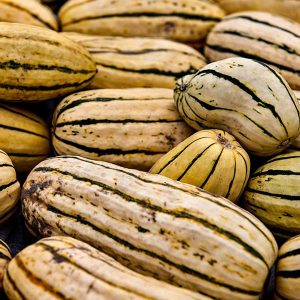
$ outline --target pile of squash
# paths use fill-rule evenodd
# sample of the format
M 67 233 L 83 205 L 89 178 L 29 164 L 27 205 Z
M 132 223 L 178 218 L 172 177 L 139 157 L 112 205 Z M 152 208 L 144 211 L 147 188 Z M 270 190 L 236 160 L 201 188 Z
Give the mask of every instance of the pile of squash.
M 16 254 L 11 252 L 7 244 L 0 240 L 0 286 L 10 300 L 60 299 L 91 300 L 153 299 L 162 300 L 222 299 L 227 300 L 283 299 L 300 300 L 300 2 L 296 0 L 238 0 L 70 0 L 66 1 L 0 0 L 0 228 L 13 221 L 21 209 L 27 231 L 38 241 Z M 265 297 L 268 284 L 275 287 Z

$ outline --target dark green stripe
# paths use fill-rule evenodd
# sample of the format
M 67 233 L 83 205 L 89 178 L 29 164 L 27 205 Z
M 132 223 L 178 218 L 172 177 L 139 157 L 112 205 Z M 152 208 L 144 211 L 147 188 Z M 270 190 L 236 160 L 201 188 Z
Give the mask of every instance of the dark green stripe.
M 39 124 L 42 124 L 42 122 L 34 118 L 27 115 L 26 114 L 13 109 L 11 108 L 13 107 L 8 107 L 5 105 L 1 105 L 0 103 L 0 108 L 13 113 L 17 115 L 19 115 L 31 120 Z
M 3 167 L 9 167 L 14 168 L 14 166 L 10 164 L 0 164 L 0 168 Z M 1 243 L 1 242 L 0 241 L 0 243 Z
M 108 68 L 119 71 L 126 72 L 144 74 L 152 74 L 164 76 L 168 76 L 178 78 L 194 73 L 198 71 L 199 70 L 191 66 L 187 69 L 180 72 L 176 72 L 170 71 L 160 70 L 157 68 L 142 69 L 122 68 L 116 66 L 103 63 L 96 62 L 96 64 L 106 68 Z
M 14 181 L 7 184 L 3 185 L 0 186 L 0 191 L 2 191 L 6 189 L 7 188 L 8 188 L 13 185 L 17 183 L 19 181 L 15 180 Z
M 216 106 L 211 105 L 188 93 L 187 93 L 188 95 L 203 107 L 208 110 L 221 110 L 230 111 L 242 115 L 251 122 L 259 128 L 262 132 L 266 134 L 270 137 L 278 141 L 279 141 L 277 138 L 264 128 L 260 125 L 245 114 L 236 110 L 224 108 Z M 210 74 L 210 72 L 207 72 L 207 74 Z M 214 71 L 212 70 L 206 70 L 209 71 Z M 214 73 L 213 75 L 215 75 Z M 188 101 L 187 102 L 188 104 Z
M 19 63 L 12 60 L 9 61 L 0 63 L 0 69 L 19 69 L 21 68 L 25 70 L 45 70 L 49 71 L 53 70 L 58 71 L 63 73 L 74 74 L 88 74 L 95 73 L 95 71 L 93 70 L 85 70 L 83 69 L 79 70 L 75 70 L 67 67 L 50 65 L 39 64 L 35 65 L 24 63 Z
M 253 174 L 252 178 L 262 176 L 269 176 L 286 175 L 300 175 L 300 172 L 297 172 L 289 170 L 276 170 L 273 169 L 265 171 L 258 172 Z
M 20 132 L 36 136 L 43 138 L 47 140 L 48 140 L 48 137 L 46 136 L 44 136 L 35 132 L 34 132 L 24 129 L 16 127 L 9 126 L 1 124 L 0 123 L 0 128 L 6 129 L 8 130 Z
M 254 101 L 258 103 L 258 105 L 271 111 L 274 116 L 280 123 L 284 129 L 287 134 L 288 134 L 287 130 L 281 118 L 278 113 L 277 113 L 275 108 L 274 105 L 267 103 L 263 101 L 249 88 L 244 84 L 237 79 L 226 74 L 221 73 L 211 69 L 207 69 L 209 70 L 203 70 L 199 72 L 198 72 L 197 76 L 213 75 L 213 76 L 224 79 L 224 80 L 228 81 L 234 85 L 238 87 L 243 91 L 251 96 Z
M 228 17 L 225 18 L 221 21 L 225 22 L 228 21 L 235 19 L 243 19 L 251 21 L 255 23 L 262 24 L 260 25 L 265 25 L 269 27 L 275 28 L 290 34 L 294 36 L 295 37 L 300 38 L 300 35 L 297 35 L 296 33 L 289 30 L 281 27 L 277 25 L 275 25 L 266 21 L 261 20 L 257 19 L 254 18 L 246 15 L 238 15 L 240 16 Z
M 281 198 L 283 200 L 299 201 L 300 199 L 300 195 L 296 196 L 290 195 L 280 194 L 272 193 L 264 191 L 258 190 L 251 188 L 247 188 L 247 192 L 255 193 L 264 195 L 276 198 Z
M 63 7 L 65 8 L 59 12 L 59 17 L 61 21 L 63 15 L 68 11 L 78 6 L 83 6 L 88 3 L 98 1 L 96 0 L 88 0 L 84 1 L 80 1 L 79 3 L 73 3 L 73 1 L 71 6 L 69 1 L 68 6 L 67 8 Z M 50 1 L 52 0 L 48 0 Z
M 246 250 L 246 252 L 259 259 L 269 268 L 267 263 L 262 255 L 255 249 L 240 238 L 232 233 L 224 229 L 220 228 L 204 219 L 195 216 L 183 210 L 181 211 L 178 210 L 174 211 L 143 201 L 144 200 L 134 198 L 129 195 L 124 193 L 116 188 L 117 187 L 112 187 L 103 183 L 86 178 L 78 176 L 69 172 L 60 170 L 55 168 L 47 167 L 37 167 L 33 172 L 41 172 L 45 173 L 50 172 L 56 172 L 63 175 L 70 176 L 76 180 L 93 184 L 100 187 L 104 190 L 115 194 L 119 196 L 124 200 L 129 202 L 133 202 L 147 209 L 149 209 L 179 218 L 184 219 L 192 220 L 206 227 L 212 231 L 217 232 L 225 237 L 230 240 L 234 241 Z
M 116 148 L 104 149 L 90 147 L 60 138 L 54 132 L 54 137 L 61 142 L 65 144 L 76 148 L 84 151 L 88 153 L 94 153 L 98 155 L 98 156 L 107 155 L 122 155 L 135 154 L 154 155 L 161 154 L 165 154 L 165 152 L 154 151 L 144 150 L 135 149 L 133 150 L 124 150 Z
M 300 159 L 300 152 L 299 150 L 299 155 L 297 156 L 293 156 L 295 155 L 291 156 L 277 157 L 276 157 L 267 161 L 266 164 L 268 164 L 272 162 L 285 160 L 289 159 L 293 159 L 297 158 Z
M 276 276 L 286 278 L 300 278 L 300 270 L 292 270 L 290 271 L 280 271 L 276 273 Z
M 48 22 L 44 20 L 39 16 L 31 11 L 28 10 L 23 7 L 17 5 L 17 4 L 10 2 L 3 2 L 2 4 L 12 7 L 13 7 L 22 11 L 26 13 L 38 21 L 43 24 L 47 27 L 55 31 L 57 29 L 54 27 Z
M 0 259 L 3 259 L 9 261 L 12 259 L 6 255 L 5 254 L 1 252 L 1 249 L 0 251 Z M 6 249 L 8 248 L 6 247 L 5 247 Z
M 157 185 L 165 187 L 169 187 L 173 189 L 181 191 L 193 196 L 199 197 L 199 194 L 189 190 L 179 187 L 177 183 L 174 180 L 174 185 L 164 182 L 158 182 L 147 179 L 142 178 L 134 174 L 129 172 L 124 169 L 118 168 L 113 168 L 112 165 L 110 167 L 102 163 L 86 159 L 76 156 L 60 156 L 59 158 L 68 159 L 72 159 L 84 162 L 90 164 L 94 165 L 99 166 L 106 169 L 116 171 L 124 174 L 139 180 L 146 183 Z M 274 252 L 277 252 L 273 244 L 273 242 L 263 230 L 259 227 L 246 215 L 246 210 L 243 215 L 239 210 L 241 210 L 236 206 L 229 206 L 221 203 L 211 198 L 207 198 L 202 194 L 201 197 L 212 202 L 213 203 L 221 207 L 223 207 L 234 212 L 239 216 L 244 218 L 259 231 L 260 231 L 265 238 L 269 241 Z M 215 195 L 215 198 L 223 199 L 222 197 Z M 49 160 L 53 159 L 53 158 L 49 158 Z M 248 214 L 252 217 L 252 215 Z M 243 156 L 242 157 L 244 160 Z
M 267 212 L 268 210 L 264 208 L 254 204 L 248 201 L 246 201 L 248 207 L 250 207 L 254 210 L 259 209 L 257 210 L 261 210 Z
M 300 56 L 300 54 L 296 52 L 296 50 L 291 48 L 288 46 L 284 44 L 278 44 L 262 38 L 260 37 L 254 37 L 245 33 L 240 32 L 232 30 L 224 30 L 222 31 L 215 31 L 214 34 L 221 34 L 237 36 L 239 37 L 264 43 L 273 47 L 279 48 L 280 49 L 290 54 L 297 55 L 295 56 Z M 269 62 L 268 64 L 273 64 L 273 62 Z M 287 66 L 283 66 L 281 67 L 285 67 Z M 299 72 L 300 72 L 300 71 L 296 71 Z
M 205 58 L 199 55 L 197 55 L 191 52 L 187 52 L 180 50 L 176 49 L 160 48 L 152 49 L 154 48 L 146 48 L 138 50 L 133 51 L 116 49 L 102 50 L 100 50 L 88 48 L 88 51 L 92 54 L 98 54 L 100 53 L 105 54 L 107 53 L 125 55 L 141 55 L 150 53 L 165 52 L 171 52 L 180 53 L 184 55 L 186 55 L 190 57 L 195 57 L 202 60 L 203 61 L 205 61 Z M 176 62 L 173 63 L 176 64 Z
M 130 13 L 116 14 L 96 16 L 88 16 L 81 18 L 76 19 L 72 19 L 71 21 L 62 24 L 63 27 L 66 26 L 75 24 L 80 22 L 94 20 L 98 20 L 110 18 L 141 18 L 141 19 L 146 17 L 153 18 L 180 18 L 186 20 L 195 20 L 205 22 L 218 22 L 222 19 L 220 18 L 207 16 L 203 15 L 199 15 L 183 13 L 170 12 L 169 14 L 165 14 L 157 12 L 139 12 L 135 13 Z
M 187 167 L 184 171 L 176 180 L 179 181 L 183 178 L 186 174 L 194 165 L 197 161 L 199 159 L 203 156 L 203 154 L 207 152 L 212 146 L 216 145 L 216 142 L 215 141 L 213 142 L 197 155 L 192 159 Z
M 95 226 L 95 225 L 84 219 L 78 215 L 76 216 L 70 215 L 60 210 L 53 206 L 48 205 L 48 211 L 53 213 L 59 215 L 72 219 L 81 224 L 85 225 L 99 233 L 108 237 L 117 243 L 133 251 L 143 253 L 148 256 L 163 262 L 170 265 L 175 268 L 183 272 L 202 279 L 211 283 L 231 290 L 237 292 L 245 294 L 254 295 L 258 295 L 261 293 L 258 291 L 252 291 L 241 289 L 219 281 L 215 278 L 202 273 L 183 265 L 178 264 L 170 260 L 164 256 L 159 255 L 146 249 L 139 248 L 125 240 L 118 237 L 105 230 Z
M 30 299 L 25 297 L 25 296 L 17 286 L 15 282 L 11 276 L 10 273 L 10 269 L 8 266 L 6 273 L 7 279 L 10 284 L 11 284 L 12 288 L 13 291 L 16 292 L 21 299 L 22 300 L 32 300 Z
M 219 155 L 216 160 L 215 160 L 211 170 L 209 174 L 205 180 L 200 187 L 201 188 L 203 188 L 209 180 L 213 174 L 214 173 L 219 161 L 224 150 L 224 149 L 223 147 Z
M 0 239 L 0 244 L 5 247 L 10 254 L 12 256 L 13 256 L 9 247 L 4 241 Z M 11 260 L 11 258 L 8 259 Z
M 277 297 L 281 300 L 292 300 L 287 298 L 286 298 L 281 295 L 276 288 L 276 285 L 275 287 L 275 291 L 274 291 Z
M 50 285 L 50 284 L 36 276 L 27 268 L 26 267 L 20 257 L 20 256 L 17 255 L 14 259 L 15 262 L 18 268 L 22 270 L 26 275 L 26 277 L 28 280 L 33 282 L 33 285 L 40 287 L 48 293 L 55 297 L 55 298 L 62 299 L 70 299 L 70 298 L 65 296 L 61 291 L 59 291 L 54 287 Z
M 246 173 L 245 171 L 245 179 L 244 177 L 243 187 L 245 187 L 247 183 L 248 179 L 248 175 L 250 174 L 251 166 L 251 161 L 249 167 L 248 164 L 244 156 L 239 152 L 236 153 L 242 158 L 243 162 L 244 161 Z
M 87 79 L 80 82 L 72 83 L 67 83 L 59 85 L 60 84 L 49 86 L 28 86 L 8 84 L 0 84 L 0 88 L 6 89 L 11 90 L 9 89 L 14 89 L 22 91 L 50 91 L 68 88 L 80 87 L 82 85 L 91 81 L 93 77 L 91 77 Z
M 123 101 L 140 101 L 144 99 L 132 99 L 122 98 L 122 96 L 118 97 L 110 98 L 104 97 L 86 98 L 72 101 L 72 102 L 60 108 L 57 114 L 56 119 L 64 112 L 70 109 L 78 106 L 82 104 L 94 102 L 104 102 Z M 156 100 L 171 100 L 168 98 L 149 98 L 151 99 L 146 99 L 147 101 Z
M 48 155 L 47 153 L 45 154 L 36 154 L 20 153 L 6 153 L 10 156 L 21 157 L 43 157 Z
M 66 126 L 77 126 L 75 125 L 82 126 L 88 125 L 103 124 L 108 124 L 113 123 L 117 124 L 118 123 L 122 124 L 137 123 L 183 123 L 183 121 L 179 119 L 177 120 L 158 119 L 156 120 L 146 120 L 130 119 L 112 120 L 104 119 L 100 120 L 92 119 L 80 119 L 82 120 L 77 120 L 59 123 L 54 127 L 58 128 Z
M 283 259 L 288 257 L 300 255 L 300 248 L 297 249 L 293 250 L 292 250 L 283 254 L 278 257 L 278 259 Z
M 232 187 L 235 179 L 236 173 L 236 158 L 234 154 L 233 153 L 234 161 L 234 167 L 233 176 L 230 182 L 227 193 L 226 192 L 225 198 L 228 198 L 230 196 Z
M 161 167 L 161 169 L 155 173 L 159 174 L 167 167 L 186 150 L 195 143 L 199 141 L 200 140 L 210 138 L 208 137 L 202 137 L 200 138 L 199 138 L 193 141 L 189 144 L 185 146 L 182 150 L 178 152 L 170 159 L 169 159 L 165 165 Z

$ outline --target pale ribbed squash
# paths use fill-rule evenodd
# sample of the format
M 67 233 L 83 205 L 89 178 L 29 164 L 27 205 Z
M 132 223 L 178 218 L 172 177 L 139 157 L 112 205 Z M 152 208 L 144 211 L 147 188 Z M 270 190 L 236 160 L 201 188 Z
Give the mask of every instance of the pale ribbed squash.
M 5 104 L 0 104 L 0 149 L 4 150 L 10 157 L 18 173 L 28 173 L 36 165 L 50 154 L 49 130 L 47 124 L 40 117 L 25 109 L 17 106 Z
M 148 171 L 159 158 L 193 133 L 193 131 L 181 118 L 172 99 L 172 90 L 164 89 L 150 88 L 146 89 L 106 89 L 81 92 L 65 98 L 56 109 L 53 119 L 53 145 L 56 153 L 62 155 L 67 154 L 76 155 L 97 160 L 103 160 L 127 167 Z
M 19 183 L 17 179 L 15 170 L 11 160 L 6 153 L 0 150 L 0 223 L 4 223 L 6 221 L 15 213 L 20 196 L 21 192 L 21 188 Z M 1 259 L 1 254 L 0 257 Z
M 233 136 L 224 131 L 218 130 L 204 130 L 196 133 L 178 145 L 157 161 L 150 171 L 151 173 L 163 175 L 172 179 L 197 186 L 212 193 L 220 195 L 233 201 L 237 201 L 242 193 L 247 183 L 250 172 L 250 160 L 247 153 L 235 139 Z
M 186 76 L 178 80 L 175 92 L 175 101 L 181 115 L 188 124 L 196 129 L 216 128 L 225 130 L 234 135 L 244 148 L 253 154 L 260 156 L 270 156 L 281 152 L 286 148 L 296 139 L 300 132 L 299 103 L 294 93 L 281 75 L 264 63 L 239 57 L 235 57 L 212 63 L 201 69 L 195 74 Z
M 293 142 L 291 146 L 292 148 L 296 149 L 300 149 L 300 136 L 298 136 Z M 294 91 L 295 94 L 300 104 L 300 91 Z
M 63 299 L 82 300 L 123 300 L 127 299 L 138 300 L 210 300 L 211 298 L 180 288 L 178 288 L 158 280 L 143 276 L 128 269 L 110 257 L 99 251 L 87 244 L 69 237 L 56 236 L 56 237 L 43 239 L 21 251 L 9 264 L 5 277 L 4 284 L 5 291 L 10 300 L 28 299 L 53 300 Z
M 275 292 L 274 299 L 276 300 L 280 300 L 284 299 L 289 300 L 299 300 L 300 292 L 300 236 L 296 236 L 285 243 L 281 247 L 279 251 L 279 255 L 277 263 L 276 274 Z
M 168 40 L 149 38 L 138 38 L 114 37 L 86 35 L 75 33 L 68 33 L 66 31 L 63 35 L 79 43 L 89 51 L 93 58 L 97 66 L 98 72 L 92 82 L 90 88 L 119 88 L 142 87 L 153 87 L 170 88 L 174 89 L 177 78 L 194 72 L 206 65 L 206 59 L 196 50 L 186 45 Z
M 219 299 L 228 300 L 244 300 L 259 299 L 270 268 L 273 264 L 277 254 L 277 245 L 272 235 L 260 221 L 228 200 L 192 186 L 161 176 L 124 168 L 108 163 L 89 160 L 80 157 L 64 156 L 46 160 L 37 166 L 28 177 L 23 187 L 22 198 L 22 208 L 27 227 L 38 236 L 68 235 L 86 242 L 105 252 L 136 271 Z
M 0 0 L 0 22 L 11 22 L 29 24 L 37 26 L 45 27 L 54 30 L 58 30 L 58 24 L 56 19 L 54 15 L 51 10 L 37 2 L 36 0 Z
M 96 73 L 96 67 L 89 53 L 82 46 L 52 30 L 45 28 L 24 24 L 0 22 L 0 86 L 1 100 L 10 101 L 37 101 L 53 99 L 68 94 L 85 87 L 88 85 Z
M 300 45 L 299 41 L 300 35 L 300 25 L 293 21 L 282 17 L 262 12 L 244 12 L 227 16 L 223 21 L 216 25 L 208 36 L 205 48 L 205 54 L 209 61 L 216 61 L 231 57 L 238 56 L 258 60 L 269 65 L 270 67 L 274 68 L 285 78 L 292 88 L 296 89 L 300 89 Z
M 216 4 L 211 1 L 203 0 L 153 0 L 149 1 L 141 0 L 113 0 L 94 0 L 90 1 L 74 0 L 70 0 L 60 9 L 59 16 L 63 31 L 71 31 L 89 34 L 123 36 L 132 37 L 136 36 L 143 37 L 161 37 L 192 44 L 199 45 L 207 35 L 209 31 L 224 15 L 223 10 Z
M 244 195 L 245 203 L 245 208 L 257 217 L 268 226 L 271 228 L 274 233 L 284 238 L 293 236 L 300 233 L 300 151 L 291 151 L 275 157 L 271 159 L 265 164 L 256 170 L 250 179 Z

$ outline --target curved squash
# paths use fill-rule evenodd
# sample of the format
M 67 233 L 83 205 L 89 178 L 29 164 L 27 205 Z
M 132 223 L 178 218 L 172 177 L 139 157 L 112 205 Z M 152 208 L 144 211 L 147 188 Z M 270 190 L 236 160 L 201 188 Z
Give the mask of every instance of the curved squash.
M 277 254 L 277 245 L 272 235 L 260 221 L 228 200 L 209 193 L 192 186 L 160 176 L 123 168 L 109 163 L 89 160 L 79 157 L 63 156 L 46 160 L 37 166 L 28 177 L 23 187 L 22 198 L 22 208 L 28 229 L 39 236 L 68 235 L 84 241 L 105 252 L 136 271 L 216 298 L 227 300 L 245 300 L 258 299 L 261 294 L 265 280 Z
M 158 174 L 186 183 L 192 184 L 212 193 L 225 197 L 234 202 L 238 200 L 246 185 L 250 174 L 250 160 L 248 154 L 240 145 L 233 136 L 224 131 L 218 130 L 204 130 L 196 133 L 182 142 L 157 161 L 150 171 L 152 174 Z
M 274 300 L 278 300 L 284 299 L 291 300 L 295 300 L 299 299 L 300 291 L 300 236 L 296 236 L 285 243 L 281 247 L 279 251 L 279 255 L 277 263 L 276 273 L 275 294 Z
M 183 140 L 191 135 L 193 131 L 180 117 L 172 99 L 172 90 L 150 88 L 148 89 L 109 89 L 86 91 L 72 95 L 64 99 L 56 109 L 53 119 L 53 145 L 56 153 L 62 155 L 67 154 L 76 155 L 97 160 L 103 160 L 127 167 L 148 171 L 159 158 Z
M 286 82 L 277 72 L 264 63 L 239 57 L 222 60 L 209 64 L 195 74 L 186 76 L 178 80 L 175 92 L 175 101 L 179 111 L 183 118 L 188 124 L 196 129 L 216 128 L 225 130 L 234 135 L 245 149 L 258 156 L 270 156 L 281 152 L 291 144 L 297 137 L 300 129 L 299 104 L 295 95 Z
M 275 157 L 271 159 L 264 165 L 257 169 L 250 179 L 244 195 L 245 201 L 245 208 L 260 219 L 264 223 L 271 228 L 274 233 L 283 237 L 296 235 L 300 233 L 300 151 L 289 151 L 286 153 Z
M 4 274 L 5 274 L 7 266 L 9 262 L 12 258 L 12 254 L 11 253 L 8 245 L 2 240 L 0 240 L 0 289 L 2 289 L 3 285 Z
M 126 299 L 139 300 L 206 300 L 213 299 L 181 288 L 175 287 L 166 283 L 136 273 L 128 269 L 110 257 L 92 247 L 87 244 L 69 237 L 56 236 L 56 237 L 43 239 L 21 251 L 9 264 L 4 281 L 5 292 L 11 300 L 28 299 L 41 299 L 55 300 L 59 299 L 88 300 L 96 299 L 99 300 L 122 300 Z

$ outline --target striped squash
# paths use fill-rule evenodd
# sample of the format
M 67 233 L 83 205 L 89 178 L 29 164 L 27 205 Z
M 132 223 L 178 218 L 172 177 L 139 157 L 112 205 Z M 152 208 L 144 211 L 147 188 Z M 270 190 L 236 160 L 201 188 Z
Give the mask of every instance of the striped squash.
M 69 237 L 56 236 L 54 237 L 43 239 L 21 251 L 9 264 L 5 275 L 4 284 L 5 291 L 10 300 L 29 299 L 39 299 L 56 300 L 60 299 L 85 300 L 123 300 L 127 299 L 138 300 L 171 300 L 206 300 L 213 299 L 190 291 L 167 284 L 158 280 L 143 276 L 128 269 L 115 260 L 85 243 Z
M 1 100 L 12 101 L 38 101 L 51 99 L 68 94 L 83 88 L 89 84 L 96 72 L 96 67 L 89 53 L 82 46 L 52 30 L 35 26 L 24 24 L 10 23 L 0 22 L 0 86 Z
M 257 217 L 268 226 L 272 229 L 275 234 L 284 237 L 293 236 L 300 233 L 300 151 L 289 151 L 286 153 L 275 157 L 271 159 L 264 165 L 257 169 L 250 179 L 244 195 L 244 207 Z
M 188 124 L 197 129 L 215 128 L 225 130 L 235 136 L 245 149 L 258 156 L 269 156 L 281 152 L 290 145 L 299 134 L 300 127 L 299 110 L 300 106 L 295 95 L 286 82 L 277 72 L 264 63 L 244 58 L 236 57 L 219 61 L 208 65 L 193 75 L 188 75 L 178 80 L 175 92 L 175 101 L 181 115 Z
M 152 174 L 160 174 L 175 180 L 194 185 L 212 193 L 217 194 L 236 202 L 241 195 L 248 181 L 250 172 L 250 160 L 248 154 L 240 145 L 233 136 L 224 131 L 218 130 L 204 130 L 196 133 L 181 143 L 157 161 L 150 171 Z
M 148 89 L 127 89 L 123 90 L 113 89 L 94 90 L 77 93 L 64 99 L 56 109 L 53 119 L 53 145 L 56 153 L 61 155 L 65 154 L 78 155 L 91 159 L 108 161 L 123 166 L 148 171 L 159 158 L 193 133 L 192 129 L 183 121 L 179 115 L 172 99 L 172 90 L 150 88 Z
M 264 11 L 280 15 L 293 19 L 298 22 L 300 22 L 300 4 L 299 0 L 215 0 L 215 2 L 219 4 L 223 9 L 230 13 L 242 11 Z
M 42 2 L 43 4 L 48 6 L 55 11 L 56 11 L 68 0 L 34 0 L 37 1 Z
M 11 160 L 7 154 L 0 149 L 0 225 L 6 221 L 15 213 L 20 196 L 21 192 L 21 188 L 19 183 L 17 179 L 15 170 Z M 0 245 L 0 253 L 1 251 L 1 243 Z M 0 280 L 1 278 L 1 270 L 0 272 Z M 1 253 L 0 256 L 1 259 Z M 1 266 L 1 261 L 0 264 Z
M 56 19 L 53 13 L 47 8 L 39 3 L 35 0 L 0 0 L 0 22 L 11 22 L 29 24 L 37 26 L 45 27 L 54 30 L 58 30 L 58 24 Z
M 299 300 L 300 292 L 300 236 L 296 236 L 285 243 L 281 247 L 279 251 L 279 255 L 277 263 L 276 273 L 275 294 L 274 300 Z
M 89 51 L 97 65 L 98 72 L 91 84 L 91 88 L 120 88 L 143 87 L 149 87 L 174 88 L 177 78 L 194 72 L 206 65 L 206 60 L 198 51 L 186 45 L 168 40 L 148 38 L 130 38 L 118 37 L 96 36 L 73 33 L 62 33 L 67 37 L 81 44 Z
M 213 2 L 205 0 L 153 0 L 149 1 L 139 0 L 127 0 L 124 6 L 124 0 L 106 0 L 70 0 L 60 9 L 59 16 L 63 31 L 71 31 L 90 34 L 134 37 L 138 36 L 143 37 L 161 37 L 165 38 L 193 44 L 199 44 L 207 35 L 209 31 L 224 15 L 223 10 Z
M 0 289 L 2 289 L 3 285 L 3 281 L 5 272 L 8 264 L 12 258 L 12 255 L 8 246 L 3 240 L 0 240 Z
M 215 26 L 208 36 L 205 48 L 205 54 L 209 61 L 216 61 L 230 57 L 239 56 L 261 61 L 276 69 L 288 82 L 293 89 L 300 89 L 300 25 L 288 19 L 263 12 L 245 12 L 231 15 Z
M 50 152 L 49 138 L 48 125 L 39 117 L 27 110 L 17 106 L 4 104 L 0 103 L 0 149 L 3 149 L 10 157 L 18 173 L 27 173 L 36 165 L 47 157 Z
M 208 193 L 193 186 L 172 180 L 165 177 L 119 167 L 109 163 L 92 161 L 79 157 L 63 156 L 46 160 L 37 166 L 28 177 L 22 190 L 22 210 L 29 230 L 39 236 L 68 235 L 86 242 L 102 250 L 136 271 L 207 295 L 216 299 L 231 300 L 258 299 L 269 271 L 277 255 L 277 245 L 271 233 L 254 217 L 224 198 Z
M 295 149 L 299 149 L 300 151 L 300 136 L 298 136 L 293 142 L 291 146 L 291 147 Z M 294 91 L 295 94 L 300 104 L 300 91 Z

